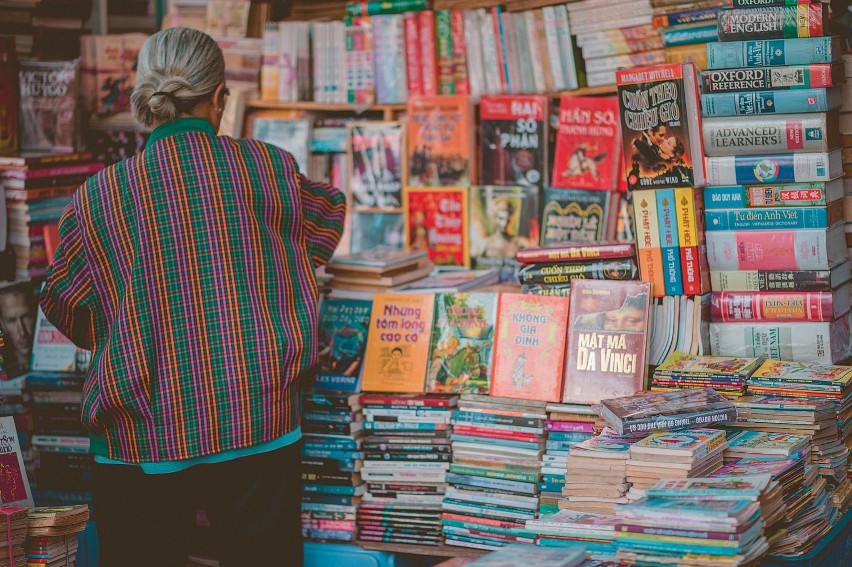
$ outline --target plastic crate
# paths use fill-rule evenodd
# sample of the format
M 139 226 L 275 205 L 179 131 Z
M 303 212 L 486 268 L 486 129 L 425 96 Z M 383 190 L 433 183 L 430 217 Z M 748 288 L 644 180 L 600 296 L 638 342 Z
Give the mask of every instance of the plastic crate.
M 379 551 L 366 550 L 352 544 L 346 544 L 311 542 L 304 542 L 304 567 L 329 567 L 333 566 L 360 567 L 403 567 L 395 554 Z
M 852 510 L 846 513 L 828 535 L 819 542 L 809 553 L 799 557 L 768 557 L 761 563 L 761 567 L 835 567 L 852 566 Z

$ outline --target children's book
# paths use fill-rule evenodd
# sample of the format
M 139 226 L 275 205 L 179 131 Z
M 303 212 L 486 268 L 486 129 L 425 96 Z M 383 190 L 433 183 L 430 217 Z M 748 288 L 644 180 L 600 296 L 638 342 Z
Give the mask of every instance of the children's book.
M 764 491 L 768 488 L 773 479 L 770 475 L 752 475 L 748 476 L 728 476 L 712 478 L 695 478 L 672 480 L 662 480 L 655 486 L 645 491 L 647 497 L 698 499 L 702 498 L 734 500 L 753 500 L 759 498 Z
M 809 438 L 802 436 L 778 433 L 751 431 L 744 431 L 732 439 L 729 444 L 729 450 L 736 454 L 777 455 L 788 456 L 806 447 L 810 443 Z
M 696 460 L 708 454 L 725 442 L 725 432 L 721 430 L 699 429 L 690 429 L 671 432 L 655 432 L 631 447 L 631 457 L 635 455 L 640 459 L 642 454 L 684 456 L 690 457 Z

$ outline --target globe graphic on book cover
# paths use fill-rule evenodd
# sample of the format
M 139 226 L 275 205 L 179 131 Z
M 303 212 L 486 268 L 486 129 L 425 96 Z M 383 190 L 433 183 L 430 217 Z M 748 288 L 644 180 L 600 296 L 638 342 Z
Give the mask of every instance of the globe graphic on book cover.
M 779 167 L 777 163 L 771 160 L 759 160 L 754 167 L 754 173 L 755 177 L 762 182 L 772 182 L 777 176 Z

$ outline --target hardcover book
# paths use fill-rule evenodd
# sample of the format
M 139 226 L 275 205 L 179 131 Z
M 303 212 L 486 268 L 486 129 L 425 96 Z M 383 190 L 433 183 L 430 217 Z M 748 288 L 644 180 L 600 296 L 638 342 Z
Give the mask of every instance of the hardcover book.
M 642 393 L 625 397 L 601 400 L 600 414 L 613 428 L 618 434 L 647 432 L 658 430 L 672 430 L 687 429 L 736 421 L 736 409 L 732 402 L 717 393 L 711 388 L 700 389 L 678 390 L 659 393 Z
M 843 64 L 839 62 L 818 64 L 769 67 L 725 69 L 710 70 L 701 72 L 701 81 L 704 93 L 739 92 L 773 90 L 824 89 L 837 86 L 844 82 L 845 78 Z
M 807 207 L 828 205 L 843 198 L 844 194 L 844 187 L 843 180 L 838 178 L 827 182 L 816 182 L 781 184 L 768 184 L 713 186 L 705 188 L 704 199 L 706 209 L 726 209 L 748 207 Z
M 319 317 L 319 351 L 317 372 L 313 387 L 317 389 L 356 392 L 360 391 L 360 379 L 369 328 L 372 303 L 369 301 L 327 298 L 323 300 Z
M 733 10 L 721 10 L 718 16 L 718 29 L 719 41 L 731 41 L 751 39 L 772 39 L 822 37 L 828 32 L 828 6 L 818 3 L 801 3 L 789 6 L 777 6 L 740 8 Z
M 803 207 L 712 209 L 705 212 L 706 231 L 731 230 L 800 229 L 814 229 L 821 228 L 826 229 L 844 221 L 844 214 L 841 201 L 837 201 L 830 205 L 818 207 Z
M 618 99 L 614 97 L 576 97 L 566 96 L 559 99 L 558 127 L 556 133 L 556 144 L 551 185 L 560 188 L 614 190 L 617 186 L 618 165 L 621 159 L 621 146 L 619 128 L 619 114 Z
M 629 190 L 686 187 L 700 187 L 704 185 L 704 165 L 696 67 L 690 63 L 618 70 L 617 76 L 625 170 Z
M 349 125 L 347 149 L 350 168 L 349 185 L 352 197 L 352 206 L 357 209 L 384 208 L 399 209 L 402 203 L 404 140 L 404 129 L 402 124 L 395 122 L 356 122 Z
M 485 394 L 489 392 L 492 367 L 492 355 L 497 309 L 497 294 L 483 293 L 462 293 L 437 293 L 435 301 L 435 315 L 430 346 L 429 363 L 426 378 L 426 392 L 431 393 L 468 393 Z
M 550 187 L 545 189 L 542 213 L 542 228 L 541 245 L 547 245 L 560 242 L 597 242 L 608 239 L 610 220 L 615 216 L 611 210 L 613 192 L 578 189 L 563 189 Z
M 22 152 L 69 152 L 78 148 L 79 118 L 77 106 L 79 85 L 78 67 L 76 62 L 68 61 L 50 62 L 26 61 L 19 64 L 20 108 L 20 147 Z
M 765 115 L 826 112 L 839 108 L 842 103 L 842 92 L 840 87 L 827 89 L 822 88 L 785 91 L 764 91 L 717 93 L 706 93 L 701 95 L 701 109 L 705 117 L 713 117 L 751 115 Z
M 444 96 L 410 96 L 407 109 L 408 129 L 407 135 L 408 158 L 408 186 L 416 187 L 469 186 L 473 178 L 472 147 L 470 104 L 467 96 L 459 95 L 448 95 Z
M 409 251 L 426 251 L 430 260 L 437 266 L 469 266 L 467 214 L 468 188 L 406 188 L 404 192 L 404 206 L 406 222 L 406 246 Z
M 839 59 L 842 53 L 839 38 L 825 37 L 816 37 L 812 38 L 778 39 L 771 40 L 763 39 L 707 43 L 707 61 L 709 69 L 724 69 L 744 67 L 748 68 L 774 66 L 806 65 L 832 62 Z
M 548 98 L 543 96 L 483 96 L 480 101 L 480 182 L 484 185 L 503 185 L 544 187 L 547 177 L 547 133 L 546 122 Z
M 561 399 L 563 375 L 562 368 L 565 355 L 566 326 L 568 318 L 568 298 L 537 296 L 505 293 L 500 295 L 498 306 L 497 334 L 494 342 L 502 347 L 494 353 L 493 374 L 490 395 L 530 400 L 557 401 Z
M 735 153 L 739 155 L 771 153 L 783 153 L 789 151 L 816 152 L 826 152 L 840 146 L 839 120 L 836 114 L 817 113 L 813 114 L 768 116 L 750 120 L 737 117 L 723 117 L 717 118 L 705 117 L 703 127 L 705 156 L 721 156 Z
M 609 397 L 629 396 L 643 389 L 645 382 L 651 285 L 646 282 L 627 282 L 584 280 L 577 280 L 571 283 L 571 311 L 568 326 L 568 349 L 564 375 L 565 387 L 562 402 L 592 404 Z
M 404 294 L 377 294 L 374 300 L 367 340 L 363 373 L 362 390 L 366 392 L 384 392 L 419 393 L 424 391 L 434 310 L 434 295 Z
M 841 151 L 836 150 L 831 152 L 807 153 L 787 153 L 752 155 L 732 155 L 707 158 L 708 185 L 729 185 L 763 183 L 791 183 L 829 181 L 843 175 Z
M 829 270 L 782 270 L 778 271 L 764 270 L 719 270 L 710 272 L 710 277 L 712 289 L 722 292 L 727 291 L 752 291 L 756 292 L 765 291 L 830 291 L 850 281 L 852 274 L 848 261 L 837 265 Z

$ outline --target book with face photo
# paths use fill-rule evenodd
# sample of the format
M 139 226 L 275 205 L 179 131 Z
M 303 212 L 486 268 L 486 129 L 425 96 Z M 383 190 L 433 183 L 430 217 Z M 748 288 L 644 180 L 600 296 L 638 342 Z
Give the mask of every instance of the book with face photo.
M 352 122 L 348 128 L 349 186 L 352 197 L 352 206 L 357 209 L 373 208 L 398 209 L 402 206 L 404 127 L 400 122 Z

